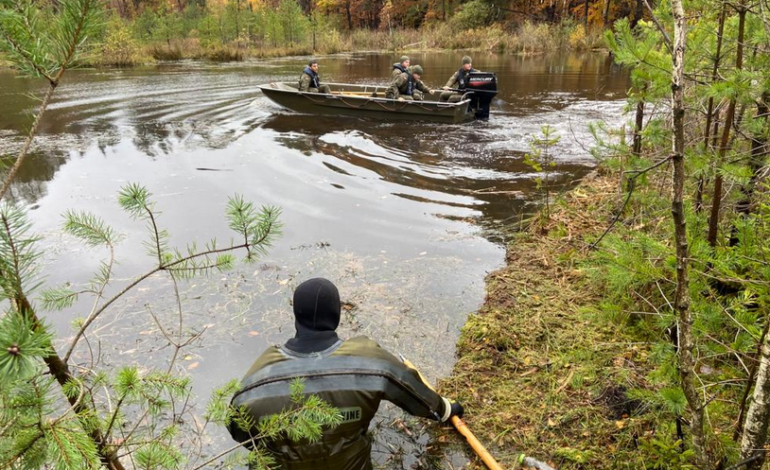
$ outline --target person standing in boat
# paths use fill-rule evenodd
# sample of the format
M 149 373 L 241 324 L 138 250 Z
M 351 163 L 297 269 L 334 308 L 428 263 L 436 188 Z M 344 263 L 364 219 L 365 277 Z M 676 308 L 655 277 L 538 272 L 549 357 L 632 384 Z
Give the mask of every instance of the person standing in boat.
M 410 60 L 408 56 L 402 56 L 399 60 L 399 62 L 393 64 L 391 75 L 391 81 L 395 80 L 400 74 L 408 72 L 410 64 Z
M 293 301 L 296 335 L 281 346 L 271 346 L 257 359 L 241 382 L 241 388 L 232 399 L 232 405 L 245 410 L 255 423 L 270 416 L 291 408 L 290 383 L 297 378 L 306 378 L 304 393 L 316 395 L 339 410 L 344 420 L 336 428 L 323 428 L 323 435 L 318 442 L 295 442 L 284 435 L 263 441 L 279 468 L 286 470 L 371 470 L 372 439 L 367 430 L 382 400 L 390 401 L 415 416 L 446 422 L 453 416 L 463 417 L 463 406 L 441 396 L 424 383 L 416 370 L 409 367 L 364 335 L 342 341 L 335 332 L 340 322 L 341 304 L 338 290 L 330 280 L 315 278 L 301 283 L 294 292 Z M 235 440 L 249 447 L 251 436 L 260 434 L 257 430 L 242 430 L 233 422 L 228 429 Z
M 403 101 L 409 101 L 414 100 L 419 101 L 424 99 L 424 93 L 434 94 L 435 91 L 430 89 L 420 80 L 423 73 L 423 69 L 420 65 L 416 65 L 394 77 L 388 89 L 387 89 L 385 97 L 391 99 L 397 99 Z
M 472 72 L 478 72 L 478 70 L 473 69 L 471 56 L 464 56 L 462 59 L 462 65 L 460 69 L 452 75 L 446 84 L 443 88 L 445 91 L 441 93 L 439 101 L 444 102 L 456 102 L 461 100 L 462 92 L 450 91 L 448 90 L 465 90 L 467 85 L 467 75 Z
M 322 85 L 320 82 L 320 76 L 318 73 L 319 66 L 317 60 L 313 59 L 309 62 L 308 67 L 305 67 L 299 80 L 299 91 L 304 92 L 319 93 L 330 94 L 332 89 L 327 85 Z

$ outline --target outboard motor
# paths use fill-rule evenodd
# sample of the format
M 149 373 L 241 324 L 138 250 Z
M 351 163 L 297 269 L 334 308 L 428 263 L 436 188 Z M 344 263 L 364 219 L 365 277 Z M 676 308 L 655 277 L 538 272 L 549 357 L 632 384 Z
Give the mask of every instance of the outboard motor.
M 497 93 L 497 85 L 495 73 L 483 72 L 470 72 L 467 79 L 465 93 L 473 92 L 470 97 L 471 101 L 470 105 L 475 111 L 475 117 L 478 119 L 488 119 L 489 115 L 489 108 L 492 100 Z

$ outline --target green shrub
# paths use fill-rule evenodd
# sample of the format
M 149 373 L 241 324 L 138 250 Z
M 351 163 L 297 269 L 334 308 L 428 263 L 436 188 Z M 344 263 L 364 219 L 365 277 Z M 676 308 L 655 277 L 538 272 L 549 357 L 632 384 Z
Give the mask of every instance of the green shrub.
M 122 67 L 136 65 L 139 61 L 139 48 L 128 27 L 120 18 L 116 18 L 108 23 L 107 31 L 102 49 L 101 64 Z
M 451 20 L 452 26 L 458 30 L 474 29 L 487 26 L 491 20 L 493 11 L 490 5 L 482 0 L 473 0 L 461 6 L 459 11 Z

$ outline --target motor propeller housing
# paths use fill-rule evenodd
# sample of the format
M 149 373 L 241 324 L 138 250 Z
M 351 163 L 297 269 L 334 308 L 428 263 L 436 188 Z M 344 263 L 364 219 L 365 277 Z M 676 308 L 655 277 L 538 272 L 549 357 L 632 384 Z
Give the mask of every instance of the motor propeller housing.
M 489 115 L 489 110 L 491 102 L 497 93 L 497 81 L 494 73 L 486 72 L 470 72 L 466 80 L 466 93 L 472 93 L 470 96 L 471 101 L 470 105 L 475 111 L 475 117 L 478 119 L 488 119 Z

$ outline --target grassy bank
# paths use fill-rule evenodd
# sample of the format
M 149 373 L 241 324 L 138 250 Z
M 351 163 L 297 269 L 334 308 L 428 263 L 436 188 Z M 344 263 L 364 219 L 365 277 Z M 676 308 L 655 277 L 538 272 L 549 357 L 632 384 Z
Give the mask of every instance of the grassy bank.
M 587 247 L 605 230 L 619 199 L 617 177 L 592 177 L 561 200 L 548 223 L 519 235 L 508 247 L 505 267 L 487 276 L 488 296 L 483 308 L 467 320 L 458 345 L 458 361 L 452 376 L 442 384 L 442 391 L 466 404 L 466 422 L 492 450 L 506 468 L 513 468 L 521 452 L 561 469 L 644 468 L 683 468 L 689 454 L 679 454 L 674 415 L 645 397 L 662 387 L 648 380 L 656 366 L 650 359 L 656 347 L 648 336 L 622 322 L 614 321 L 603 312 L 606 284 L 599 283 L 591 273 L 597 255 Z
M 591 50 L 603 46 L 602 31 L 598 29 L 585 32 L 583 26 L 570 23 L 559 25 L 525 23 L 521 26 L 504 28 L 500 25 L 464 30 L 456 30 L 448 23 L 417 29 L 402 29 L 389 31 L 355 30 L 350 33 L 329 29 L 306 37 L 300 42 L 277 42 L 255 38 L 243 37 L 229 41 L 202 37 L 194 30 L 184 37 L 174 37 L 163 40 L 143 39 L 135 31 L 135 25 L 121 20 L 113 20 L 107 28 L 102 39 L 83 58 L 84 64 L 92 66 L 128 66 L 186 59 L 199 59 L 223 62 L 259 58 L 369 51 L 397 53 L 432 50 L 456 50 L 489 51 L 500 53 L 533 54 L 559 50 Z

